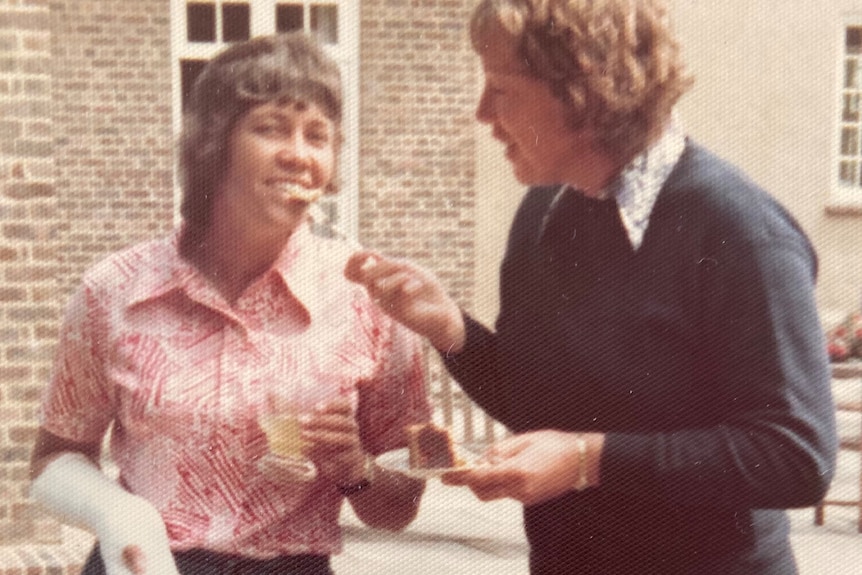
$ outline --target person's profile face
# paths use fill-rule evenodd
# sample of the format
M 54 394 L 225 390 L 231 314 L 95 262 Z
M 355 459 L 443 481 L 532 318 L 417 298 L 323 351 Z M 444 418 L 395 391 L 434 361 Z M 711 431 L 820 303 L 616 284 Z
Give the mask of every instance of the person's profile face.
M 338 140 L 336 123 L 326 115 L 323 108 L 316 104 L 298 101 L 264 103 L 256 106 L 238 120 L 229 137 L 228 168 L 222 190 L 224 201 L 234 208 L 233 212 L 250 218 L 258 225 L 264 225 L 268 222 L 280 225 L 294 225 L 307 207 L 331 183 L 334 173 Z
M 477 120 L 491 126 L 494 138 L 504 144 L 506 157 L 513 167 L 514 175 L 522 184 L 529 185 L 561 183 L 566 181 L 565 168 L 571 164 L 570 155 L 584 145 L 580 135 L 567 126 L 567 108 L 564 102 L 553 93 L 549 84 L 529 74 L 525 65 L 521 63 L 513 47 L 504 41 L 492 43 L 480 54 L 485 78 L 483 92 L 476 111 Z

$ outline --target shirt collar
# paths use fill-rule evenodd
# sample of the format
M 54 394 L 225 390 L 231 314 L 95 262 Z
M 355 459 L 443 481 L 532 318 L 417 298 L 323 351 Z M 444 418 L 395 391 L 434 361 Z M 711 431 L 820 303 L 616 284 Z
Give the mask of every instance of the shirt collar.
M 222 308 L 221 301 L 203 276 L 193 265 L 180 256 L 178 247 L 183 228 L 178 228 L 167 239 L 151 244 L 151 249 L 160 252 L 152 261 L 152 265 L 140 271 L 129 291 L 127 306 L 157 298 L 176 290 L 182 291 L 195 300 L 217 309 Z M 308 225 L 302 225 L 295 231 L 268 273 L 275 273 L 312 318 L 318 316 L 323 305 L 323 295 L 320 289 L 319 277 L 322 270 L 344 268 L 338 261 L 341 250 L 323 250 L 323 241 L 316 241 Z
M 680 121 L 674 115 L 669 126 L 658 140 L 649 148 L 637 156 L 626 165 L 621 172 L 604 190 L 603 196 L 616 199 L 621 219 L 627 231 L 631 245 L 635 251 L 640 247 L 653 208 L 660 191 L 684 151 L 685 145 L 685 137 Z
M 134 283 L 128 290 L 126 305 L 130 307 L 148 300 L 157 298 L 187 285 L 199 274 L 193 266 L 180 257 L 178 246 L 182 231 L 181 227 L 176 229 L 166 238 L 131 248 L 130 253 L 137 259 L 145 264 L 137 268 L 135 276 L 130 279 Z

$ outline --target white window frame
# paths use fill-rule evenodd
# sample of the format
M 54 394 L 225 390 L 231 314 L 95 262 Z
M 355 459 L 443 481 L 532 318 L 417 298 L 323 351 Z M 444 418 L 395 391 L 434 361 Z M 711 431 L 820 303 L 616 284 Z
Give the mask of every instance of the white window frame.
M 849 27 L 862 27 L 862 12 L 845 13 L 840 20 L 836 45 L 836 78 L 833 104 L 832 141 L 832 160 L 830 164 L 831 180 L 831 190 L 828 204 L 831 209 L 847 207 L 857 209 L 862 208 L 862 53 L 853 56 L 859 61 L 858 86 L 851 89 L 845 88 L 846 70 L 846 61 L 850 55 L 846 51 L 846 34 Z M 857 130 L 857 163 L 855 177 L 858 181 L 854 184 L 847 184 L 842 181 L 841 174 L 842 150 L 842 133 L 844 128 L 855 124 Z M 844 103 L 844 96 L 851 92 L 860 96 L 860 119 L 853 124 L 843 121 Z
M 310 6 L 314 4 L 335 4 L 338 11 L 338 44 L 324 44 L 324 49 L 334 58 L 341 68 L 343 94 L 343 115 L 342 128 L 344 140 L 340 155 L 339 172 L 339 193 L 335 196 L 320 201 L 332 203 L 338 228 L 349 237 L 355 239 L 358 234 L 358 217 L 359 147 L 358 137 L 359 91 L 358 71 L 359 65 L 359 9 L 357 0 L 290 0 L 290 4 L 304 4 L 304 23 L 306 31 L 310 31 Z M 186 5 L 190 0 L 171 0 L 171 33 L 172 121 L 174 140 L 178 141 L 182 123 L 182 88 L 179 62 L 183 59 L 209 59 L 228 45 L 221 40 L 221 5 L 235 0 L 197 0 L 216 5 L 216 20 L 217 40 L 210 43 L 192 43 L 187 41 Z M 250 37 L 275 33 L 276 24 L 274 16 L 278 0 L 241 0 L 250 4 Z M 174 193 L 174 221 L 179 224 L 180 218 L 181 189 L 175 176 Z

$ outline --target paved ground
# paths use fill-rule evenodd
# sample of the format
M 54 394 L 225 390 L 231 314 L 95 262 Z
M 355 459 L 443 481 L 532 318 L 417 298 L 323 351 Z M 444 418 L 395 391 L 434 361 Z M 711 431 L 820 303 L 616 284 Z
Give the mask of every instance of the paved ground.
M 858 509 L 854 507 L 827 506 L 825 514 L 824 526 L 814 526 L 813 521 L 813 509 L 796 510 L 791 512 L 792 526 L 792 540 L 802 575 L 862 575 L 862 535 L 857 532 Z M 830 492 L 830 498 L 851 499 L 859 499 L 859 452 L 841 451 L 836 477 Z M 855 424 L 858 430 L 860 420 L 856 419 Z
M 523 574 L 527 572 L 527 547 L 521 527 L 520 505 L 512 501 L 481 503 L 465 488 L 443 486 L 436 478 L 428 481 L 419 516 L 405 532 L 394 534 L 376 532 L 363 527 L 346 506 L 343 518 L 346 537 L 345 551 L 334 559 L 334 569 L 338 575 L 380 575 L 386 573 L 408 573 L 436 575 Z
M 345 552 L 333 560 L 337 575 L 380 575 L 386 573 L 407 573 L 443 575 L 523 575 L 527 573 L 526 546 L 521 528 L 520 506 L 510 501 L 481 503 L 467 489 L 443 486 L 438 480 L 430 480 L 419 517 L 405 532 L 394 534 L 376 532 L 363 527 L 348 509 L 343 517 L 346 533 Z M 814 512 L 812 508 L 791 511 L 793 544 L 802 575 L 860 575 L 862 571 L 862 535 L 856 532 L 856 509 L 844 507 L 828 507 L 824 526 L 813 525 Z M 842 453 L 838 478 L 833 487 L 833 495 L 846 494 L 852 498 L 857 483 L 858 457 L 856 453 Z
M 525 575 L 527 571 L 527 548 L 521 528 L 520 506 L 512 501 L 481 503 L 467 489 L 443 486 L 438 480 L 429 480 L 419 517 L 406 531 L 394 534 L 371 530 L 363 526 L 346 505 L 342 520 L 346 536 L 345 551 L 333 560 L 336 575 L 377 575 L 407 573 L 421 575 Z M 813 525 L 814 508 L 791 511 L 792 540 L 802 575 L 862 575 L 862 534 L 858 534 L 856 508 L 827 507 L 824 526 Z M 837 477 L 830 494 L 835 497 L 852 498 L 857 496 L 859 460 L 856 452 L 841 452 Z M 89 535 L 70 529 L 68 545 L 84 557 L 92 544 Z
M 480 503 L 467 488 L 446 487 L 435 479 L 429 481 L 418 519 L 402 533 L 393 534 L 371 530 L 363 526 L 346 505 L 342 520 L 346 536 L 345 551 L 333 560 L 336 575 L 376 575 L 407 573 L 421 575 L 521 575 L 527 574 L 527 548 L 522 531 L 520 505 L 511 501 Z M 793 545 L 802 575 L 862 575 L 862 534 L 857 533 L 857 508 L 829 506 L 826 510 L 824 526 L 814 526 L 814 508 L 791 511 Z M 854 499 L 859 497 L 859 452 L 841 451 L 836 477 L 829 498 Z M 841 412 L 838 417 L 841 435 L 859 434 L 860 415 Z M 858 397 L 862 390 L 862 380 L 835 383 L 836 397 L 846 396 Z M 84 555 L 91 545 L 89 535 L 79 541 L 80 552 Z

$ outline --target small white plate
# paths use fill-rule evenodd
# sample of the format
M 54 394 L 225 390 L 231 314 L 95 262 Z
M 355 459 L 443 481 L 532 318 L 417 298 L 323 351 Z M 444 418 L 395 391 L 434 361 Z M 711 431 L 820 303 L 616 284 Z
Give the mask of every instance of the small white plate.
M 465 450 L 455 446 L 455 455 L 465 463 L 457 467 L 445 468 L 411 468 L 409 464 L 409 449 L 405 448 L 389 451 L 379 455 L 375 460 L 376 464 L 383 469 L 404 474 L 405 475 L 417 479 L 429 479 L 439 477 L 449 472 L 466 471 L 480 467 L 474 461 L 475 455 L 470 453 Z

